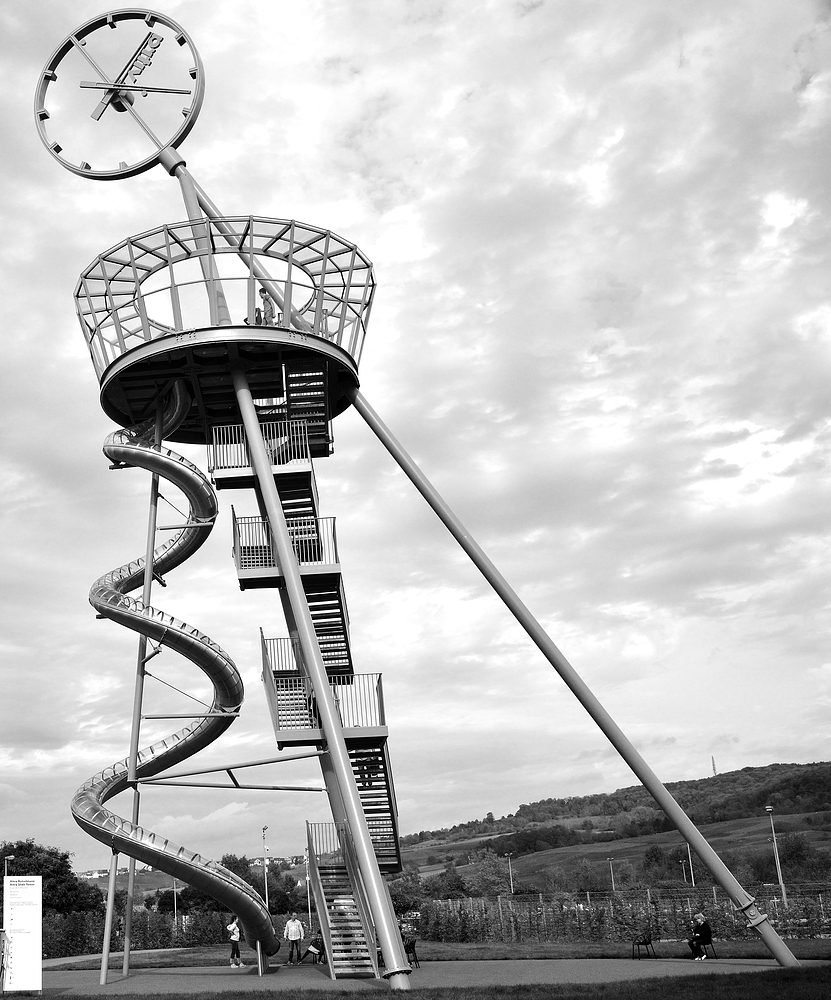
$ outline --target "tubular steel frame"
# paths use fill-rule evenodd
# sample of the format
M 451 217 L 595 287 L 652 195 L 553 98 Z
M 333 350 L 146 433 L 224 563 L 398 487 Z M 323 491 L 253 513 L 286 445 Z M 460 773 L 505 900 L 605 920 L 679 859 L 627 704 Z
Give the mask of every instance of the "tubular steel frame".
M 281 599 L 294 646 L 290 653 L 298 677 L 311 691 L 326 751 L 297 755 L 319 757 L 343 856 L 349 855 L 354 880 L 365 894 L 364 925 L 375 927 L 391 988 L 409 990 L 409 967 L 389 894 L 381 875 L 345 743 L 341 714 L 304 593 L 299 565 L 324 561 L 313 544 L 332 539 L 324 555 L 337 559 L 334 528 L 322 530 L 323 522 L 287 524 L 274 478 L 275 440 L 285 432 L 261 422 L 256 400 L 281 383 L 278 373 L 286 357 L 324 359 L 339 386 L 328 417 L 352 403 L 620 754 L 782 965 L 799 964 L 770 924 L 522 602 L 357 389 L 357 374 L 375 290 L 372 265 L 356 246 L 329 231 L 292 220 L 223 215 L 190 174 L 176 146 L 193 125 L 191 119 L 168 144 L 134 168 L 102 173 L 60 161 L 77 174 L 100 179 L 114 179 L 159 163 L 178 180 L 189 219 L 128 238 L 99 256 L 82 274 L 75 292 L 77 313 L 102 389 L 102 404 L 109 414 L 133 414 L 130 399 L 121 410 L 103 396 L 106 387 L 123 394 L 130 375 L 151 385 L 150 401 L 135 390 L 144 416 L 160 409 L 166 395 L 176 396 L 179 359 L 210 376 L 204 384 L 191 379 L 192 392 L 200 396 L 216 374 L 229 390 L 213 411 L 196 400 L 201 427 L 192 422 L 183 440 L 195 440 L 223 421 L 215 415 L 232 400 L 242 417 L 245 438 L 219 441 L 252 467 L 262 511 L 256 529 L 267 545 L 270 562 L 282 575 Z M 284 786 L 242 785 L 233 770 L 273 761 L 259 761 L 151 778 L 162 768 L 141 770 L 150 751 L 137 751 L 145 675 L 147 636 L 175 648 L 199 646 L 216 677 L 228 679 L 236 669 L 219 648 L 195 630 L 148 606 L 152 581 L 158 490 L 155 477 L 152 488 L 145 565 L 131 563 L 96 583 L 91 600 L 111 618 L 143 633 L 140 639 L 129 759 L 98 774 L 79 790 L 81 825 L 98 837 L 108 823 L 112 829 L 112 869 L 117 865 L 118 838 L 124 850 L 138 834 L 139 784 L 272 789 Z M 141 440 L 135 427 L 130 441 L 115 440 L 112 452 L 123 463 L 137 451 L 156 452 L 144 465 L 154 472 L 176 458 L 162 446 L 158 417 L 154 449 Z M 233 683 L 228 682 L 221 707 L 190 716 L 198 721 L 184 731 L 195 745 L 201 726 L 219 730 L 220 715 L 231 721 L 238 713 Z M 130 786 L 134 792 L 132 825 L 109 814 L 98 830 L 97 801 Z M 54 53 L 36 94 L 36 119 L 41 136 L 45 138 L 45 95 L 65 47 L 79 44 L 73 36 Z M 163 558 L 187 536 L 188 555 L 205 524 L 189 516 L 178 539 L 159 550 Z M 118 79 L 104 83 L 105 101 L 131 104 Z M 180 781 L 184 778 L 219 772 L 229 775 L 230 786 Z M 145 576 L 142 602 L 123 596 L 140 569 Z M 189 755 L 173 747 L 180 733 L 159 745 L 173 762 Z M 88 22 L 79 32 L 119 20 L 115 13 Z M 199 855 L 184 852 L 194 871 L 210 868 Z M 265 959 L 260 936 L 256 939 L 259 972 L 264 972 Z M 114 879 L 108 893 L 107 928 L 111 927 Z M 263 638 L 264 661 L 279 650 Z M 129 968 L 129 927 L 125 944 L 124 974 Z M 212 874 L 217 881 L 232 874 L 215 867 Z M 310 868 L 317 868 L 309 829 Z M 383 699 L 379 683 L 376 700 L 383 720 Z M 149 839 L 140 843 L 147 855 L 151 849 Z

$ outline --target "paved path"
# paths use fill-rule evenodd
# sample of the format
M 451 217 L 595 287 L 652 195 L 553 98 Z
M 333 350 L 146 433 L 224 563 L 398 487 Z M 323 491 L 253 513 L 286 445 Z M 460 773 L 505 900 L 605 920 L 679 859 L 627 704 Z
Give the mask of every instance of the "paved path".
M 423 962 L 411 975 L 413 988 L 574 983 L 604 983 L 682 975 L 703 977 L 720 974 L 761 972 L 778 968 L 774 960 L 722 959 L 696 963 L 685 959 L 583 959 L 555 960 Z M 387 983 L 375 980 L 331 980 L 323 967 L 303 966 L 273 968 L 268 975 L 259 978 L 255 967 L 237 970 L 226 966 L 141 970 L 133 971 L 126 980 L 117 972 L 110 972 L 108 985 L 99 986 L 99 971 L 60 971 L 43 968 L 43 993 L 76 996 L 185 993 L 189 992 L 239 990 L 250 992 L 324 990 L 340 993 L 388 991 Z M 820 962 L 802 962 L 806 965 L 827 964 Z

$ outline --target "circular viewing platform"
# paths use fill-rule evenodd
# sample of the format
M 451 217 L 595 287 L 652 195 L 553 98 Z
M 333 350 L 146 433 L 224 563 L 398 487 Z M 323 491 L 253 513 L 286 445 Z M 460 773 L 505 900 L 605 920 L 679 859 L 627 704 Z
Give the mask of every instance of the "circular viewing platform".
M 173 439 L 205 443 L 210 426 L 234 418 L 236 405 L 228 367 L 239 362 L 245 367 L 256 400 L 271 411 L 298 418 L 304 383 L 315 396 L 324 398 L 327 420 L 348 406 L 344 391 L 358 384 L 357 373 L 375 288 L 372 264 L 356 247 L 331 232 L 294 221 L 249 216 L 177 223 L 131 237 L 102 254 L 83 271 L 75 291 L 76 309 L 99 381 L 103 409 L 117 422 L 128 425 L 151 416 L 156 401 L 173 380 L 184 379 L 190 388 L 193 407 Z

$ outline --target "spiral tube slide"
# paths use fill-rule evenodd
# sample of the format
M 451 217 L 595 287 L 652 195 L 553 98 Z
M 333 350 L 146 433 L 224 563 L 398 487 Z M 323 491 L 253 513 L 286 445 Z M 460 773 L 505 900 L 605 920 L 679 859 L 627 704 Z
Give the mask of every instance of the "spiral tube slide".
M 184 655 L 204 672 L 213 685 L 212 717 L 198 719 L 180 731 L 138 752 L 136 777 L 151 777 L 186 759 L 216 740 L 231 724 L 243 700 L 243 682 L 233 662 L 220 647 L 200 631 L 126 594 L 143 584 L 145 559 L 139 558 L 103 576 L 93 584 L 88 599 L 99 614 Z M 124 759 L 90 778 L 76 793 L 70 806 L 75 820 L 89 835 L 113 848 L 206 892 L 238 916 L 247 942 L 254 948 L 259 943 L 264 953 L 273 956 L 280 948 L 264 901 L 250 885 L 229 870 L 107 810 L 103 803 L 128 787 L 128 760 Z M 178 454 L 152 443 L 154 421 L 110 433 L 104 444 L 104 454 L 112 461 L 146 469 L 168 480 L 182 490 L 189 502 L 188 524 L 201 524 L 209 527 L 185 527 L 154 552 L 154 571 L 161 575 L 184 562 L 205 542 L 218 512 L 214 490 L 200 470 Z M 161 438 L 172 432 L 187 412 L 190 401 L 182 384 L 177 384 L 166 407 Z

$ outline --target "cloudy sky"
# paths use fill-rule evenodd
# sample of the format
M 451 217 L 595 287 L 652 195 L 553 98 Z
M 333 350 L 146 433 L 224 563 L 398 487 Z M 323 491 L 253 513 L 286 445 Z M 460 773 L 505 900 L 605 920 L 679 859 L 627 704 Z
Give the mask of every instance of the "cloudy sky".
M 182 149 L 191 171 L 225 213 L 295 218 L 329 228 L 356 242 L 375 264 L 379 287 L 361 368 L 362 389 L 663 780 L 681 780 L 753 765 L 830 758 L 831 656 L 828 652 L 831 328 L 831 8 L 818 0 L 487 1 L 155 0 L 191 33 L 207 66 L 207 93 L 200 121 Z M 61 38 L 105 8 L 88 0 L 2 0 L 2 369 L 3 542 L 0 719 L 0 838 L 32 837 L 74 852 L 78 869 L 107 864 L 106 850 L 77 830 L 67 807 L 77 785 L 127 751 L 135 666 L 135 635 L 94 617 L 86 592 L 100 574 L 143 552 L 148 475 L 109 471 L 99 447 L 112 426 L 98 405 L 97 384 L 72 307 L 74 281 L 93 257 L 127 236 L 184 217 L 176 184 L 160 169 L 117 184 L 77 178 L 48 156 L 34 130 L 32 98 L 40 70 Z M 535 799 L 613 790 L 635 779 L 353 411 L 335 421 L 336 454 L 317 466 L 323 515 L 336 515 L 357 671 L 383 672 L 402 833 L 510 811 Z M 250 499 L 221 494 L 222 513 L 209 543 L 156 594 L 154 603 L 212 635 L 239 663 L 248 692 L 242 718 L 199 762 L 223 764 L 269 756 L 274 747 L 259 681 L 258 629 L 285 635 L 275 592 L 239 592 L 231 559 L 230 499 L 242 510 Z M 143 824 L 207 855 L 257 853 L 265 824 L 274 854 L 303 849 L 303 820 L 328 818 L 323 795 L 154 790 L 143 798 Z M 149 663 L 151 672 L 199 696 L 208 693 L 200 674 L 167 652 Z M 262 773 L 261 781 L 320 784 L 315 764 L 287 764 Z M 187 711 L 187 702 L 150 681 L 146 711 Z M 171 730 L 152 721 L 146 742 Z

